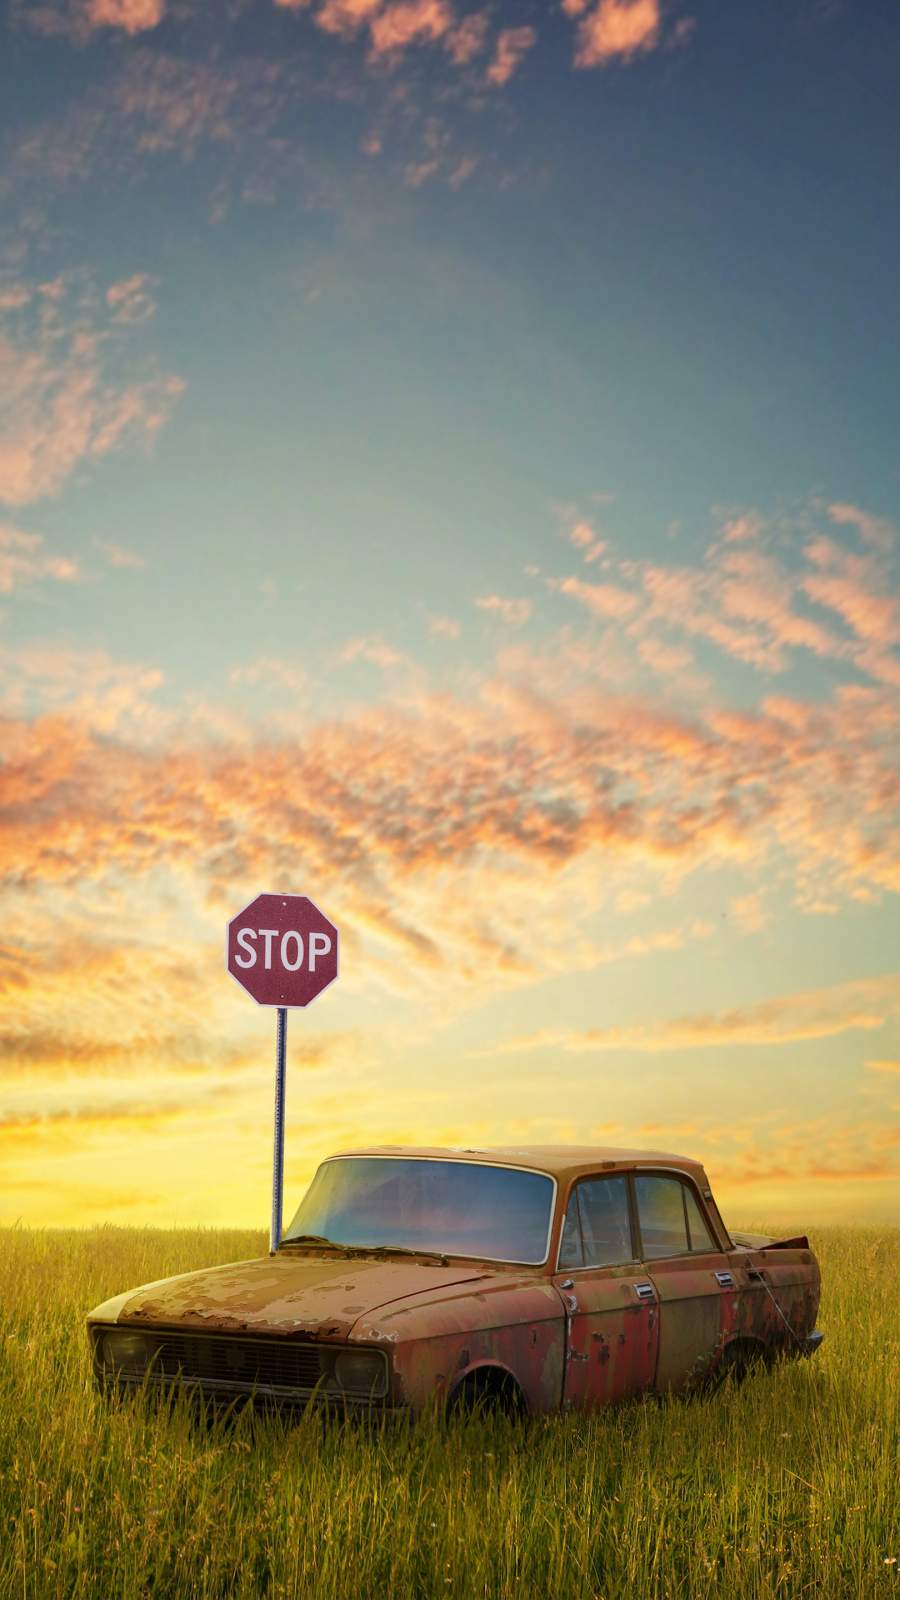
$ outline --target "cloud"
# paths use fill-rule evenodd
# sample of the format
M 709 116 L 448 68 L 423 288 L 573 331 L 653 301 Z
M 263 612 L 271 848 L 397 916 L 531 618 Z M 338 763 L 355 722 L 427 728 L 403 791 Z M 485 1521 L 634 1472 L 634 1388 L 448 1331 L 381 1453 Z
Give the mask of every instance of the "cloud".
M 411 665 L 409 657 L 397 650 L 380 636 L 361 636 L 351 640 L 342 648 L 339 658 L 343 664 L 351 664 L 357 661 L 363 661 L 386 670 Z
M 371 54 L 373 58 L 394 55 L 414 43 L 435 43 L 449 32 L 454 19 L 453 12 L 448 0 L 398 0 L 372 18 L 370 24 Z
M 867 1060 L 865 1064 L 869 1070 L 881 1073 L 890 1074 L 900 1074 L 900 1059 L 896 1058 L 892 1059 Z
M 487 70 L 486 76 L 489 83 L 496 87 L 504 86 L 516 72 L 527 51 L 533 47 L 537 38 L 536 30 L 529 25 L 500 30 L 496 40 L 494 56 Z
M 877 551 L 883 554 L 889 553 L 896 546 L 897 538 L 895 527 L 886 519 L 880 518 L 849 503 L 832 503 L 827 508 L 829 517 L 835 524 L 855 527 L 863 541 Z
M 18 589 L 48 579 L 70 583 L 80 576 L 79 564 L 72 558 L 50 554 L 44 550 L 44 539 L 39 535 L 0 522 L 0 595 L 7 595 Z
M 146 321 L 154 315 L 157 305 L 150 291 L 159 281 L 146 274 L 138 273 L 113 284 L 106 290 L 106 301 L 112 312 L 112 320 L 117 323 L 130 324 Z
M 659 0 L 601 0 L 597 7 L 579 22 L 575 62 L 576 67 L 591 68 L 617 59 L 628 63 L 635 55 L 655 49 L 660 39 L 661 20 Z M 570 15 L 578 14 L 582 7 L 570 4 L 567 9 Z
M 77 468 L 129 447 L 149 445 L 166 421 L 184 385 L 176 377 L 135 378 L 133 364 L 121 371 L 111 329 L 121 301 L 105 321 L 89 284 L 59 282 L 41 286 L 25 321 L 18 317 L 7 329 L 0 321 L 0 503 L 18 507 L 58 493 Z
M 473 603 L 479 609 L 493 613 L 509 626 L 518 627 L 528 621 L 532 613 L 532 602 L 524 598 L 511 598 L 492 594 L 475 598 Z
M 599 559 L 607 549 L 606 542 L 598 537 L 591 523 L 587 519 L 579 518 L 568 529 L 565 535 L 569 542 L 582 551 L 584 562 L 592 563 Z
M 462 67 L 483 51 L 486 41 L 489 20 L 487 12 L 473 12 L 463 17 L 458 24 L 447 32 L 444 41 L 444 45 L 454 65 Z
M 575 599 L 596 617 L 613 619 L 627 616 L 634 612 L 639 604 L 639 597 L 626 589 L 607 584 L 590 584 L 574 577 L 568 577 L 563 579 L 548 579 L 548 586 L 557 592 Z
M 880 978 L 860 980 L 825 989 L 804 991 L 748 1006 L 717 1012 L 701 1013 L 657 1023 L 608 1028 L 544 1030 L 496 1045 L 495 1052 L 502 1054 L 549 1048 L 580 1053 L 612 1050 L 650 1052 L 744 1045 L 767 1045 L 799 1042 L 833 1036 L 853 1029 L 871 1030 L 883 1025 L 887 1018 L 900 1015 L 900 972 Z
M 14 9 L 14 17 L 35 31 L 44 35 L 66 37 L 81 43 L 93 33 L 103 29 L 120 31 L 131 37 L 154 30 L 162 23 L 165 15 L 165 0 L 54 0 L 41 0 L 36 4 L 20 0 Z
M 547 577 L 547 587 L 575 600 L 601 620 L 626 622 L 625 633 L 651 668 L 660 651 L 672 647 L 675 633 L 705 640 L 725 654 L 765 674 L 783 674 L 790 669 L 798 652 L 805 651 L 823 660 L 847 663 L 877 682 L 896 688 L 900 683 L 900 604 L 896 599 L 897 580 L 882 523 L 879 548 L 859 551 L 821 535 L 808 536 L 808 515 L 799 514 L 794 524 L 769 524 L 755 511 L 727 516 L 700 564 L 692 566 L 621 558 L 604 541 L 598 550 L 590 522 L 577 518 L 564 535 L 588 560 L 599 558 L 609 581 L 595 585 L 574 577 Z M 831 610 L 849 631 L 816 615 L 815 605 Z M 867 515 L 853 507 L 852 527 Z M 795 554 L 800 530 L 804 535 L 799 562 Z

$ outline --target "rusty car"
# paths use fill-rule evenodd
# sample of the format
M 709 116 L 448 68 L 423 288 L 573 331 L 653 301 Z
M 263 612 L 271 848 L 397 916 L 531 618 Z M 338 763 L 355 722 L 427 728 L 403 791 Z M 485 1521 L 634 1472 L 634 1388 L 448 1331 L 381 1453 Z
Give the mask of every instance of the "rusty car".
M 477 1149 L 382 1146 L 341 1152 L 323 1161 L 278 1248 L 263 1257 L 176 1276 L 124 1292 L 89 1312 L 88 1333 L 96 1378 L 107 1391 L 169 1385 L 227 1403 L 241 1398 L 284 1407 L 336 1401 L 344 1408 L 419 1413 L 430 1406 L 494 1401 L 529 1414 L 601 1406 L 650 1393 L 689 1390 L 781 1355 L 809 1354 L 818 1348 L 819 1267 L 805 1235 L 783 1239 L 728 1233 L 699 1162 L 663 1152 L 570 1146 Z

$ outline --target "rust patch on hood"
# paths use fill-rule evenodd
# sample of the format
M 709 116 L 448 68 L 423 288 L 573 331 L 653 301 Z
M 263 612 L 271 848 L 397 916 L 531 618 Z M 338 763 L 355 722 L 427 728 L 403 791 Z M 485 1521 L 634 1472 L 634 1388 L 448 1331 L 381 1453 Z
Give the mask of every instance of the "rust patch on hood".
M 186 1327 L 214 1332 L 242 1332 L 333 1339 L 345 1338 L 360 1315 L 369 1314 L 396 1300 L 425 1294 L 482 1276 L 478 1268 L 470 1265 L 445 1268 L 417 1262 L 357 1259 L 351 1262 L 333 1257 L 284 1255 L 201 1270 L 135 1290 L 119 1313 L 118 1323 Z

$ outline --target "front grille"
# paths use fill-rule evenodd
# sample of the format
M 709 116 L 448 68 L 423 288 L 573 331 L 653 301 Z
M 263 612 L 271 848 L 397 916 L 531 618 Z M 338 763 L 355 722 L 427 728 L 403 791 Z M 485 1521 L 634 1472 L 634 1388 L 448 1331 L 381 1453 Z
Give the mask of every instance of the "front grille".
M 167 1333 L 152 1336 L 153 1356 L 150 1368 L 151 1374 L 234 1384 L 250 1389 L 256 1386 L 311 1390 L 326 1377 L 320 1349 L 314 1345 L 291 1344 L 201 1335 Z

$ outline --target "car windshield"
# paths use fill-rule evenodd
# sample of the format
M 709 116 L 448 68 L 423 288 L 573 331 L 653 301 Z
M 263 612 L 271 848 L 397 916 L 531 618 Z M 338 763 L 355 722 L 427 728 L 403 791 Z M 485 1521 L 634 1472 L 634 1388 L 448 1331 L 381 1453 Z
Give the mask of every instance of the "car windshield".
M 314 1235 L 336 1243 L 368 1247 L 388 1246 L 539 1266 L 547 1257 L 555 1183 L 545 1173 L 438 1158 L 335 1157 L 321 1166 L 283 1239 L 285 1243 Z

